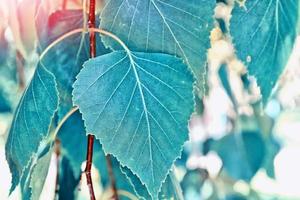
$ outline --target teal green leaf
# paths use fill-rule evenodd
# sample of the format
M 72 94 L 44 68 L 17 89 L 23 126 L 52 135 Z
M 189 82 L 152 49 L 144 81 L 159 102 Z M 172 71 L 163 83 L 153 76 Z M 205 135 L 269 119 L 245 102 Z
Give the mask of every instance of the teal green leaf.
M 81 174 L 81 169 L 82 163 L 86 160 L 87 142 L 87 136 L 81 114 L 78 111 L 71 115 L 61 128 L 58 133 L 58 138 L 61 143 L 61 150 L 63 155 L 68 159 L 70 163 L 70 167 L 72 168 L 75 178 L 79 178 Z M 94 143 L 93 163 L 99 171 L 101 177 L 101 181 L 104 186 L 106 186 L 108 182 L 108 179 L 106 166 L 105 155 L 99 142 L 98 141 Z
M 255 174 L 262 166 L 264 161 L 266 149 L 264 141 L 259 133 L 251 131 L 243 131 L 242 133 L 238 133 L 227 135 L 212 144 L 212 150 L 216 151 L 222 160 L 224 168 L 228 175 L 235 179 L 241 179 L 246 181 L 250 181 Z
M 141 199 L 151 199 L 151 196 L 145 186 L 137 176 L 133 174 L 131 170 L 126 167 L 120 167 L 120 168 L 122 172 L 127 178 L 131 185 L 133 186 L 135 194 Z
M 110 157 L 112 164 L 113 175 L 114 175 L 116 182 L 116 187 L 118 191 L 122 191 L 121 190 L 128 192 L 136 197 L 134 189 L 132 185 L 125 174 L 123 172 L 121 169 L 121 165 L 120 164 L 117 160 L 117 159 L 110 155 Z M 126 196 L 121 194 L 119 194 L 119 199 L 122 200 L 126 200 L 131 199 Z M 108 171 L 106 168 L 106 173 L 108 173 Z
M 182 192 L 179 184 L 173 173 L 174 172 L 170 172 L 165 181 L 162 185 L 161 191 L 159 193 L 157 200 L 162 199 L 183 200 Z M 131 170 L 126 167 L 121 167 L 122 172 L 124 173 L 132 185 L 133 187 L 135 192 L 140 199 L 144 199 L 146 200 L 151 199 L 151 196 L 148 192 L 145 186 L 140 180 L 137 176 L 132 173 Z
M 184 200 L 183 195 L 181 187 L 173 172 L 170 172 L 165 181 L 162 185 L 161 191 L 160 191 L 159 195 L 159 199 L 167 199 L 180 200 Z
M 130 49 L 135 51 L 165 53 L 180 56 L 184 61 L 190 67 L 200 84 L 204 85 L 204 79 L 206 56 L 206 52 L 210 45 L 210 32 L 214 26 L 213 21 L 214 9 L 216 4 L 215 0 L 142 0 L 110 0 L 105 6 L 102 12 L 101 17 L 100 27 L 113 33 L 119 37 Z M 122 49 L 115 41 L 110 38 L 103 36 L 104 44 L 114 49 Z
M 118 51 L 91 59 L 85 63 L 74 84 L 73 97 L 74 104 L 78 105 L 83 117 L 88 133 L 92 133 L 99 139 L 103 146 L 104 151 L 113 155 L 124 165 L 131 169 L 141 180 L 146 186 L 149 192 L 153 198 L 157 197 L 162 182 L 163 182 L 175 159 L 180 156 L 183 144 L 188 138 L 188 131 L 187 127 L 189 118 L 193 110 L 193 79 L 187 68 L 181 60 L 167 54 L 131 52 L 127 54 L 123 51 Z
M 89 56 L 88 51 L 88 45 L 85 41 L 85 35 L 78 33 L 67 38 L 62 41 L 50 49 L 41 61 L 42 64 L 51 72 L 56 76 L 59 94 L 60 103 L 58 114 L 60 120 L 72 107 L 72 102 L 71 98 L 72 86 L 76 76 L 80 70 L 84 61 L 88 59 Z M 57 11 L 50 15 L 46 21 L 44 16 L 41 14 L 42 10 L 38 14 L 36 21 L 38 32 L 39 50 L 42 51 L 52 42 L 62 35 L 74 29 L 83 27 L 82 17 L 83 18 L 82 10 Z
M 5 112 L 11 112 L 12 110 L 12 108 L 11 103 L 7 97 L 8 95 L 1 86 L 0 89 L 0 113 Z
M 72 86 L 75 80 L 76 75 L 78 74 L 84 62 L 89 59 L 89 38 L 88 34 L 77 33 L 65 39 L 50 49 L 41 61 L 44 66 L 56 76 L 60 100 L 60 104 L 58 112 L 59 119 L 63 118 L 66 113 L 73 107 L 72 98 Z M 65 10 L 63 11 L 57 11 L 50 15 L 46 27 L 44 27 L 44 19 L 37 22 L 37 27 L 40 27 L 39 38 L 40 50 L 44 50 L 49 44 L 61 36 L 70 31 L 83 27 L 83 10 Z M 108 52 L 102 43 L 99 36 L 97 34 L 97 47 L 96 51 L 98 55 L 101 55 Z
M 75 198 L 75 191 L 80 181 L 80 177 L 76 176 L 74 176 L 73 170 L 71 166 L 70 161 L 64 156 L 63 155 L 60 162 L 59 181 L 59 185 L 58 198 L 59 200 L 63 200 L 67 199 L 70 200 L 74 200 Z
M 232 16 L 230 22 L 230 31 L 233 38 L 233 42 L 236 49 L 238 57 L 246 64 L 250 75 L 253 75 L 256 79 L 261 91 L 263 103 L 266 103 L 274 87 L 288 60 L 294 44 L 296 36 L 296 28 L 298 17 L 298 0 L 246 0 L 244 7 L 235 6 L 232 12 Z
M 67 182 L 62 180 L 64 186 L 60 187 L 59 198 L 64 199 L 68 196 L 69 191 L 75 191 L 71 189 L 71 188 L 81 176 L 81 168 L 82 164 L 86 159 L 87 142 L 87 138 L 83 120 L 81 114 L 78 112 L 76 112 L 72 115 L 71 115 L 61 128 L 58 134 L 58 137 L 61 142 L 61 148 L 62 154 L 65 160 L 65 167 L 71 168 L 72 175 L 68 168 L 64 170 L 69 178 Z M 105 189 L 109 184 L 109 180 L 107 166 L 104 151 L 103 153 L 102 147 L 99 141 L 95 141 L 94 146 L 93 160 L 93 164 L 97 169 L 100 174 L 101 184 Z M 117 190 L 123 189 L 134 194 L 133 189 L 124 174 L 120 170 L 120 166 L 117 160 L 111 156 L 113 171 L 115 177 L 117 181 Z M 69 195 L 69 199 L 71 198 Z
M 50 164 L 52 152 L 53 152 L 51 147 L 51 149 L 48 148 L 46 153 L 44 154 L 39 156 L 39 157 L 36 163 L 31 163 L 25 170 L 21 180 L 21 189 L 22 199 L 25 200 L 39 200 L 40 198 L 41 193 L 43 189 L 44 185 L 48 172 Z
M 40 144 L 43 139 L 47 138 L 50 126 L 58 105 L 58 93 L 56 87 L 55 77 L 43 67 L 39 65 L 36 70 L 31 82 L 25 91 L 16 110 L 7 141 L 6 146 L 6 156 L 12 175 L 12 182 L 11 191 L 15 188 L 29 163 L 34 161 L 43 149 Z

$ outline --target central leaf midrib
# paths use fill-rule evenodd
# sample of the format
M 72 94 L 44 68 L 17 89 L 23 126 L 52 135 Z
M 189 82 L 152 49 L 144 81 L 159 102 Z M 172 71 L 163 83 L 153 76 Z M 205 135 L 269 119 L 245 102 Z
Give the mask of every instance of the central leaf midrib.
M 127 53 L 129 54 L 130 64 L 134 72 L 134 73 L 138 87 L 141 97 L 143 109 L 145 113 L 146 123 L 147 121 L 148 135 L 149 149 L 151 168 L 152 183 L 154 184 L 154 180 L 153 165 L 152 147 L 151 136 L 151 131 L 149 119 L 147 106 L 146 103 L 143 90 L 142 88 L 142 84 L 139 77 L 136 67 L 135 68 L 136 63 L 132 57 L 132 56 L 131 52 L 128 51 Z

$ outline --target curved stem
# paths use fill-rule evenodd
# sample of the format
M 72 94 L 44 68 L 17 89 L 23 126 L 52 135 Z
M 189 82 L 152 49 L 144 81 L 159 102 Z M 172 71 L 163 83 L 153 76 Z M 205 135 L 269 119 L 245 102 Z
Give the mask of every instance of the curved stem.
M 42 60 L 48 52 L 49 50 L 62 41 L 67 38 L 77 33 L 80 33 L 84 31 L 84 29 L 82 28 L 78 28 L 66 33 L 55 40 L 46 47 L 40 55 L 39 58 L 39 60 Z
M 68 119 L 68 118 L 78 110 L 80 109 L 77 107 L 75 107 L 71 109 L 63 118 L 59 123 L 56 128 L 54 132 L 53 137 L 54 138 L 56 137 L 59 131 L 63 125 Z
M 50 50 L 56 45 L 69 37 L 74 35 L 78 33 L 85 33 L 96 32 L 102 35 L 108 36 L 109 37 L 113 39 L 118 43 L 121 45 L 128 55 L 129 55 L 130 59 L 132 59 L 131 51 L 129 49 L 123 41 L 118 37 L 112 33 L 103 29 L 97 28 L 87 28 L 89 29 L 82 28 L 78 28 L 66 33 L 58 38 L 48 45 L 40 55 L 39 60 L 42 60 L 48 52 Z

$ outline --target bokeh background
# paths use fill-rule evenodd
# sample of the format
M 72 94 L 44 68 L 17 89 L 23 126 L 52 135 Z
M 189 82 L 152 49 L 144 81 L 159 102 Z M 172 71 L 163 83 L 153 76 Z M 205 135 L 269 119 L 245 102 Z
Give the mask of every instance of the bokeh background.
M 211 47 L 207 52 L 208 59 L 207 66 L 208 70 L 207 83 L 207 88 L 203 99 L 197 99 L 196 111 L 190 122 L 190 141 L 186 143 L 181 159 L 176 162 L 175 173 L 181 185 L 184 196 L 186 200 L 211 199 L 241 200 L 246 199 L 261 200 L 300 200 L 300 194 L 300 88 L 300 36 L 296 41 L 293 52 L 285 69 L 273 92 L 268 104 L 263 107 L 260 102 L 260 92 L 253 77 L 249 77 L 243 64 L 236 58 L 235 53 L 228 30 L 228 25 L 233 1 L 219 1 L 218 5 L 215 10 L 215 27 L 211 33 Z M 43 1 L 25 0 L 0 0 L 0 199 L 21 199 L 18 189 L 8 198 L 11 177 L 5 157 L 5 152 L 4 148 L 14 111 L 23 92 L 31 78 L 39 57 L 35 51 L 36 39 L 35 14 L 40 4 L 48 8 L 49 13 L 62 9 L 82 9 L 82 2 L 78 0 L 47 0 Z M 55 161 L 55 155 L 53 155 L 48 176 L 41 199 L 53 199 L 55 182 L 53 178 L 56 174 Z M 85 186 L 83 177 L 77 197 L 79 199 L 88 199 L 88 192 Z M 105 199 L 105 191 L 101 190 L 101 185 L 96 184 L 96 193 L 101 199 Z M 94 168 L 94 178 L 96 183 L 100 176 Z M 99 1 L 98 5 L 100 10 L 103 1 Z

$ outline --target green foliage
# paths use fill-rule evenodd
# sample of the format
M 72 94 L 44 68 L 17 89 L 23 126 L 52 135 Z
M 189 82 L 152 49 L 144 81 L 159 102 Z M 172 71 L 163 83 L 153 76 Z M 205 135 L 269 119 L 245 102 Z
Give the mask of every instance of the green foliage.
M 60 140 L 62 153 L 69 161 L 70 169 L 71 167 L 75 178 L 78 179 L 81 175 L 81 168 L 82 164 L 86 159 L 86 151 L 87 147 L 86 132 L 82 118 L 81 114 L 77 111 L 71 116 L 68 119 L 63 125 L 60 130 L 58 134 L 58 139 Z M 101 146 L 97 140 L 94 145 L 93 163 L 98 170 L 100 174 L 101 178 L 101 182 L 103 186 L 107 186 L 108 180 L 105 157 L 104 153 Z
M 89 40 L 88 34 L 82 33 L 77 33 L 65 39 L 60 43 L 51 48 L 42 59 L 41 62 L 47 69 L 55 75 L 57 82 L 58 92 L 59 90 L 60 104 L 58 114 L 60 119 L 70 110 L 73 104 L 71 95 L 72 91 L 72 86 L 78 73 L 82 67 L 82 65 L 89 57 Z M 58 11 L 50 15 L 48 21 L 48 27 L 42 24 L 38 24 L 38 27 L 43 27 L 39 36 L 40 46 L 42 50 L 60 36 L 72 30 L 83 27 L 83 10 L 71 10 L 69 11 Z M 97 37 L 97 53 L 100 55 L 108 52 L 103 46 L 99 37 Z M 40 23 L 44 23 L 42 20 Z
M 74 85 L 73 95 L 75 104 L 78 105 L 83 115 L 88 132 L 95 134 L 102 144 L 105 152 L 113 154 L 122 164 L 127 166 L 136 174 L 147 187 L 150 194 L 155 198 L 159 192 L 161 183 L 165 178 L 175 159 L 180 156 L 181 149 L 188 136 L 187 123 L 190 115 L 193 109 L 193 99 L 192 90 L 193 80 L 185 65 L 178 59 L 170 55 L 154 53 L 139 53 L 131 52 L 127 55 L 124 51 L 118 51 L 92 59 L 85 63 L 82 71 L 80 72 Z
M 106 5 L 101 15 L 101 20 L 100 27 L 113 33 L 119 37 L 133 51 L 164 53 L 180 56 L 191 69 L 199 83 L 200 89 L 204 86 L 204 82 L 206 55 L 206 51 L 210 45 L 209 34 L 213 27 L 213 14 L 215 5 L 215 1 L 211 0 L 190 0 L 186 1 L 176 0 L 167 1 L 163 0 L 147 0 L 143 1 L 135 0 L 110 0 Z M 113 49 L 120 49 L 120 46 L 113 40 L 107 37 L 103 37 L 104 43 Z
M 251 180 L 258 170 L 263 165 L 265 152 L 265 145 L 264 141 L 259 133 L 250 131 L 242 131 L 244 132 L 231 134 L 225 136 L 219 140 L 214 142 L 211 147 L 212 150 L 216 151 L 222 160 L 225 171 L 233 178 L 237 180 L 240 179 L 247 181 Z
M 237 53 L 238 57 L 246 64 L 250 75 L 254 75 L 261 90 L 263 104 L 264 102 L 265 105 L 275 85 L 287 62 L 293 47 L 296 36 L 296 26 L 298 22 L 298 10 L 299 4 L 298 0 L 264 0 L 256 1 L 246 0 L 244 6 L 240 7 L 236 5 L 233 10 L 230 22 L 230 30 Z
M 44 184 L 46 179 L 50 163 L 52 152 L 52 151 L 48 149 L 46 154 L 40 156 L 36 162 L 37 163 L 31 163 L 25 170 L 24 174 L 21 179 L 21 191 L 22 199 L 40 200 L 40 195 L 43 189 Z
M 11 112 L 12 110 L 11 104 L 9 100 L 7 98 L 7 93 L 2 89 L 4 88 L 0 88 L 0 112 Z
M 182 192 L 180 188 L 179 184 L 174 175 L 173 172 L 170 172 L 163 184 L 160 192 L 157 199 L 168 199 L 181 200 L 183 199 Z M 122 167 L 121 170 L 126 176 L 134 188 L 134 190 L 137 195 L 140 199 L 145 199 L 143 200 L 151 199 L 151 196 L 145 186 L 136 175 L 133 174 L 131 170 L 125 167 Z
M 13 176 L 12 181 L 11 191 L 14 189 L 24 175 L 23 171 L 28 167 L 30 171 L 36 163 L 39 156 L 42 152 L 47 144 L 47 139 L 49 136 L 49 130 L 55 113 L 57 108 L 58 102 L 57 92 L 55 78 L 52 74 L 39 64 L 31 82 L 24 93 L 17 108 L 8 137 L 6 145 L 6 157 L 10 167 Z
M 60 163 L 59 180 L 59 185 L 58 196 L 59 200 L 70 199 L 75 199 L 75 190 L 80 181 L 80 177 L 76 176 L 78 177 L 75 176 L 71 165 L 69 159 L 68 161 L 67 157 L 63 156 L 61 159 Z
M 40 7 L 36 15 L 38 64 L 32 79 L 25 91 L 16 110 L 6 145 L 6 156 L 12 175 L 11 193 L 20 182 L 23 199 L 39 199 L 49 167 L 55 138 L 60 140 L 61 146 L 60 173 L 58 199 L 76 199 L 75 189 L 81 177 L 81 165 L 85 161 L 87 145 L 86 137 L 87 133 L 95 135 L 94 154 L 93 164 L 100 173 L 101 183 L 105 189 L 110 187 L 105 155 L 110 153 L 117 188 L 136 195 L 141 199 L 183 199 L 180 185 L 171 170 L 177 158 L 183 155 L 176 164 L 187 171 L 181 183 L 185 197 L 192 190 L 197 196 L 201 196 L 200 188 L 206 180 L 207 170 L 191 170 L 186 167 L 192 149 L 182 153 L 183 145 L 188 139 L 188 122 L 193 111 L 200 115 L 205 115 L 205 96 L 209 90 L 207 70 L 209 66 L 206 58 L 207 50 L 210 46 L 210 31 L 219 24 L 224 34 L 231 34 L 238 58 L 246 64 L 249 74 L 254 76 L 261 89 L 263 103 L 266 103 L 277 81 L 287 62 L 295 40 L 298 20 L 298 0 L 270 0 L 244 1 L 244 7 L 234 6 L 228 31 L 226 20 L 219 18 L 214 22 L 213 17 L 216 1 L 212 0 L 108 0 L 97 18 L 97 23 L 96 46 L 97 57 L 89 59 L 89 35 L 81 28 L 86 28 L 86 13 L 82 9 L 74 10 L 57 10 L 48 16 L 48 11 Z M 211 138 L 196 145 L 199 152 L 202 147 L 204 157 L 210 151 L 216 151 L 222 161 L 225 174 L 234 179 L 250 182 L 252 178 L 260 168 L 265 168 L 269 177 L 274 177 L 273 159 L 281 147 L 273 137 L 265 135 L 273 125 L 271 119 L 255 116 L 257 121 L 252 124 L 260 131 L 244 131 L 228 135 L 216 140 Z M 7 57 L 8 43 L 3 36 L 4 31 L 0 30 L 0 83 L 0 112 L 11 112 L 14 108 L 7 93 L 10 89 L 2 87 L 8 78 L 17 84 L 16 64 Z M 224 63 L 218 72 L 221 83 L 237 111 L 238 104 L 231 87 L 228 74 L 229 69 Z M 224 195 L 224 199 L 246 199 L 242 196 L 235 193 L 231 195 Z M 250 89 L 250 83 L 246 74 L 241 77 L 246 89 Z M 68 117 L 67 113 L 76 105 L 80 109 Z M 69 34 L 76 29 L 76 34 Z

